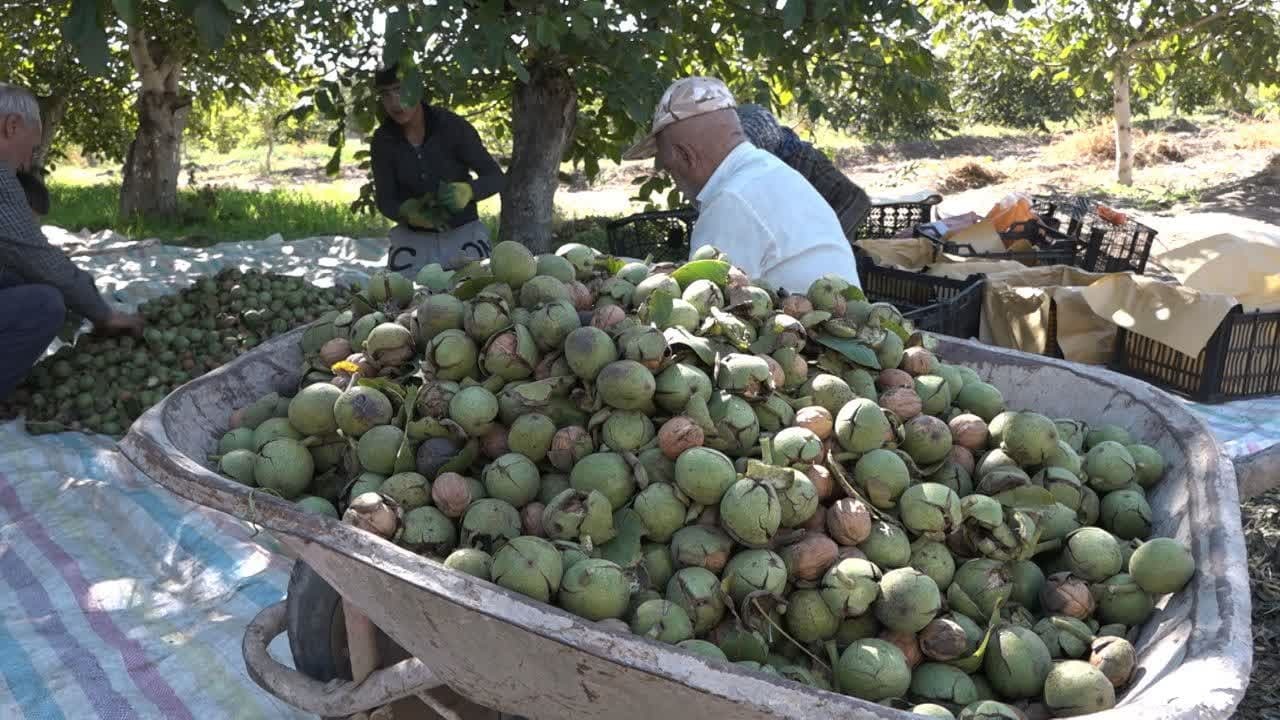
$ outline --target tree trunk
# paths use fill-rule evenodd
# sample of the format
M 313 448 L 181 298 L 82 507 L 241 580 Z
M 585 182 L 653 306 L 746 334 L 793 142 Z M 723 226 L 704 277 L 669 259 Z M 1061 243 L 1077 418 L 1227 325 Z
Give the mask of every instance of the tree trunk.
M 502 197 L 500 231 L 501 239 L 520 242 L 536 254 L 550 251 L 554 198 L 559 182 L 559 167 L 573 132 L 577 109 L 577 94 L 573 81 L 564 69 L 548 64 L 537 63 L 529 68 L 529 83 L 516 82 L 513 103 L 513 152 Z
M 53 95 L 37 98 L 40 110 L 42 129 L 40 143 L 33 153 L 32 166 L 33 171 L 43 178 L 53 141 L 67 109 L 68 99 L 65 95 L 55 93 Z
M 1117 182 L 1124 185 L 1133 185 L 1133 167 L 1134 161 L 1130 98 L 1131 94 L 1130 79 L 1130 68 L 1127 60 L 1122 57 L 1114 69 L 1113 82 L 1115 134 L 1115 165 Z
M 120 200 L 121 218 L 130 218 L 136 215 L 155 217 L 175 217 L 178 211 L 177 188 L 181 162 L 181 142 L 191 105 L 191 98 L 180 91 L 182 56 L 173 54 L 163 43 L 148 40 L 145 31 L 139 26 L 128 26 L 127 37 L 131 60 L 139 79 L 137 106 L 138 127 L 125 159 Z
M 125 161 L 120 203 L 121 217 L 126 218 L 139 214 L 152 217 L 174 217 L 178 213 L 177 188 L 181 163 L 181 140 L 191 103 L 190 99 L 177 93 L 165 92 L 141 91 L 137 105 L 139 125 Z

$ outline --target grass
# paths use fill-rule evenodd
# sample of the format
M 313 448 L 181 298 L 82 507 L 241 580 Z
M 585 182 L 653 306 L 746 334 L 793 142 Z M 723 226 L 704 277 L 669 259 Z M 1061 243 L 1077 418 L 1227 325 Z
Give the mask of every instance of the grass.
M 168 244 L 201 247 L 223 242 L 257 241 L 277 232 L 286 240 L 315 236 L 334 235 L 365 237 L 385 235 L 391 224 L 379 215 L 356 215 L 348 209 L 354 193 L 347 187 L 335 184 L 304 184 L 296 190 L 252 190 L 218 186 L 179 191 L 180 213 L 176 219 L 122 221 L 118 213 L 119 183 L 89 184 L 56 180 L 50 184 L 51 212 L 42 221 L 74 232 L 84 229 L 94 232 L 109 229 L 134 239 L 157 238 Z M 552 231 L 565 242 L 568 234 L 621 213 L 595 207 L 589 196 L 584 203 L 581 198 L 559 193 Z M 478 204 L 480 217 L 495 238 L 498 233 L 500 202 L 496 196 Z
M 338 234 L 358 237 L 384 234 L 390 224 L 379 216 L 355 215 L 349 209 L 350 195 L 340 188 L 322 185 L 308 186 L 305 191 L 293 190 L 254 191 L 223 187 L 208 187 L 197 190 L 179 190 L 180 213 L 176 219 L 162 220 L 122 219 L 118 212 L 119 185 L 114 183 L 80 185 L 55 182 L 50 185 L 51 211 L 43 222 L 73 231 L 111 229 L 135 239 L 158 238 L 167 243 L 192 246 L 205 246 L 220 242 L 260 240 L 273 233 L 279 233 L 286 239 Z
M 969 160 L 956 160 L 948 163 L 949 169 L 946 176 L 939 186 L 939 190 L 945 193 L 952 193 L 979 188 L 1001 182 L 1007 177 L 1000 170 L 977 161 Z
M 1231 147 L 1238 149 L 1255 149 L 1280 148 L 1280 123 L 1272 122 L 1250 122 L 1239 125 L 1234 131 L 1229 141 Z
M 1115 158 L 1114 131 L 1112 127 L 1104 124 L 1074 132 L 1050 146 L 1046 152 L 1046 156 L 1053 160 L 1062 161 L 1084 160 L 1097 163 L 1113 162 Z M 1135 147 L 1140 143 L 1141 133 L 1135 129 L 1134 134 Z
M 1121 201 L 1125 204 L 1138 210 L 1151 211 L 1167 209 L 1175 205 L 1200 203 L 1202 194 L 1210 187 L 1202 186 L 1169 187 L 1158 185 L 1147 186 L 1139 185 L 1128 186 L 1115 183 L 1082 188 L 1080 194 L 1095 197 Z

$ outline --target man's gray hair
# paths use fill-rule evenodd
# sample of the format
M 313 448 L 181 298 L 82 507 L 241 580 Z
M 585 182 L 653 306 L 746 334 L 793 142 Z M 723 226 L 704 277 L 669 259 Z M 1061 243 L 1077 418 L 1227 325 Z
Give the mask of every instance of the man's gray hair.
M 19 115 L 25 123 L 40 126 L 41 120 L 39 106 L 35 96 L 28 89 L 12 84 L 0 82 L 0 117 L 8 115 Z

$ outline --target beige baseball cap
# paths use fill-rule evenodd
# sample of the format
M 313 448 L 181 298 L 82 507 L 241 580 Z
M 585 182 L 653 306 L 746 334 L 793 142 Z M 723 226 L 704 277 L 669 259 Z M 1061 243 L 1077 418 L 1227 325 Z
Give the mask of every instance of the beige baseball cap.
M 725 83 L 716 78 L 695 76 L 678 80 L 669 87 L 656 107 L 651 132 L 622 156 L 626 160 L 638 160 L 656 156 L 656 137 L 662 130 L 679 121 L 716 111 L 734 108 L 738 105 Z

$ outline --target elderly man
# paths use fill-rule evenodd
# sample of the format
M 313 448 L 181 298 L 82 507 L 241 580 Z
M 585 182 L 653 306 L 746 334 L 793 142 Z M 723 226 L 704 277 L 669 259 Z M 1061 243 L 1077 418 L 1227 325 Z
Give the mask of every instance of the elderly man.
M 651 133 L 624 155 L 627 160 L 656 157 L 655 168 L 668 172 L 684 194 L 696 198 L 700 213 L 691 238 L 692 250 L 711 244 L 722 251 L 750 277 L 793 292 L 803 292 L 823 274 L 834 274 L 860 287 L 854 256 L 834 211 L 804 177 L 770 153 L 748 142 L 734 108 L 738 106 L 725 84 L 715 78 L 693 77 L 677 81 L 666 91 L 656 110 Z
M 773 154 L 805 177 L 831 207 L 836 214 L 846 238 L 852 243 L 856 240 L 856 232 L 871 210 L 871 200 L 867 193 L 847 177 L 826 155 L 809 143 L 802 141 L 792 128 L 781 125 L 773 114 L 760 105 L 749 104 L 737 107 L 737 113 L 745 134 L 752 144 Z
M 67 307 L 92 321 L 96 331 L 106 333 L 135 332 L 143 326 L 139 317 L 112 311 L 98 293 L 92 277 L 78 268 L 57 248 L 49 244 L 36 222 L 34 210 L 17 176 L 17 172 L 27 170 L 41 135 L 41 124 L 37 102 L 28 90 L 0 82 L 0 348 L 0 399 L 7 398 L 43 353 L 63 325 Z

